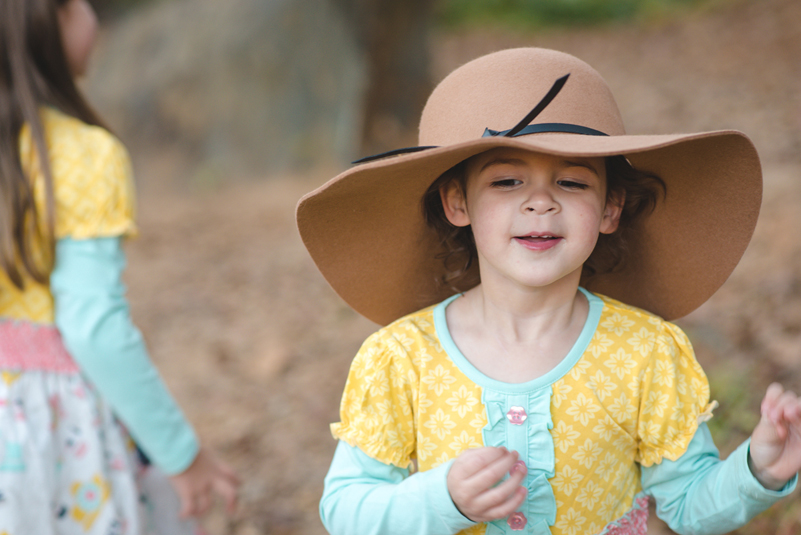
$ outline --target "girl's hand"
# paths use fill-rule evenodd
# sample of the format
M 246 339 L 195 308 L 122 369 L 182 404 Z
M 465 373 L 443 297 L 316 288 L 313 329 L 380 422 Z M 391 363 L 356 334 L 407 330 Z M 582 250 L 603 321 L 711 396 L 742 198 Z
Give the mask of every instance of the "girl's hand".
M 502 447 L 485 447 L 474 449 L 469 449 L 458 456 L 451 467 L 447 477 L 447 486 L 452 500 L 461 513 L 474 522 L 486 522 L 506 517 L 517 509 L 526 497 L 527 489 L 520 485 L 527 472 L 524 462 L 518 460 L 518 453 Z M 508 472 L 510 477 L 495 487 Z
M 793 392 L 785 391 L 781 385 L 775 383 L 770 385 L 761 406 L 761 419 L 751 437 L 749 465 L 753 474 L 765 488 L 780 490 L 801 468 L 801 401 Z
M 238 489 L 240 482 L 236 475 L 229 466 L 216 458 L 208 449 L 201 447 L 196 457 L 192 463 L 184 472 L 170 477 L 171 482 L 178 495 L 181 502 L 180 517 L 197 516 L 204 514 L 211 504 L 211 492 L 213 491 L 224 500 L 228 514 L 233 514 L 235 509 Z

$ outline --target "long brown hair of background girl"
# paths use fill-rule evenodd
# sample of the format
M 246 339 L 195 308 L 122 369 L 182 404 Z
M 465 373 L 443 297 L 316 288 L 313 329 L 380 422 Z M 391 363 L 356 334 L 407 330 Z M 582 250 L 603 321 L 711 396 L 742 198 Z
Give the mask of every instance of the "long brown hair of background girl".
M 46 284 L 53 266 L 55 220 L 52 177 L 43 129 L 39 114 L 39 106 L 51 106 L 88 124 L 104 126 L 77 89 L 63 48 L 57 9 L 71 0 L 0 0 L 0 267 L 18 288 L 23 289 L 25 272 L 39 283 Z M 46 201 L 45 228 L 41 229 L 33 194 L 33 183 L 25 174 L 19 154 L 20 130 L 28 123 L 45 183 Z M 37 262 L 32 246 L 36 237 L 43 237 L 47 246 L 44 259 Z

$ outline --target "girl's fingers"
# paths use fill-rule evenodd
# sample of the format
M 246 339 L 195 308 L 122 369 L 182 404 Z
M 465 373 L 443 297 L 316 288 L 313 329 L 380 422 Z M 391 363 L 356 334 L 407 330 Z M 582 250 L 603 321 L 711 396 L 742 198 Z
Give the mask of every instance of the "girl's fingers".
M 793 392 L 789 391 L 784 391 L 778 384 L 776 389 L 772 384 L 763 403 L 766 408 L 763 412 L 763 419 L 767 420 L 767 424 L 777 440 L 782 441 L 786 440 L 789 430 L 789 426 L 793 424 L 797 425 L 801 416 L 801 408 L 799 408 L 799 400 Z
M 221 465 L 220 468 L 223 475 L 232 485 L 238 486 L 242 483 L 239 477 L 228 465 Z
M 760 411 L 762 416 L 772 422 L 770 415 L 783 391 L 783 387 L 777 383 L 772 383 L 768 388 L 761 404 Z
M 234 484 L 239 484 L 239 478 L 235 471 L 227 464 L 221 461 L 215 459 L 214 466 L 214 470 L 217 472 L 217 476 L 220 476 L 230 481 Z
M 481 509 L 488 510 L 501 505 L 508 501 L 520 489 L 527 472 L 524 466 L 520 469 L 515 469 L 510 476 L 510 477 L 497 486 L 488 489 L 477 497 L 475 505 Z
M 779 422 L 780 417 L 779 414 L 781 401 L 785 393 L 783 387 L 778 383 L 772 383 L 768 388 L 761 404 L 761 415 L 765 425 L 772 429 L 772 433 L 780 434 L 779 438 L 783 438 L 782 433 L 781 426 Z
M 509 453 L 507 449 L 503 447 L 498 448 L 492 447 L 487 447 L 483 448 L 466 450 L 460 457 L 461 461 L 459 468 L 461 474 L 461 478 L 465 480 L 472 478 L 486 468 Z
M 241 482 L 237 474 L 226 464 L 220 463 L 218 467 L 219 471 L 219 476 L 214 482 L 214 491 L 224 500 L 226 511 L 230 515 L 235 512 L 239 487 Z
M 516 451 L 505 451 L 501 456 L 485 466 L 471 477 L 465 480 L 465 488 L 469 490 L 471 494 L 476 495 L 493 486 L 497 483 L 507 474 L 517 461 L 518 455 Z
M 783 392 L 783 387 L 777 383 L 772 383 L 768 388 L 761 404 L 761 412 L 763 416 L 770 419 L 770 414 L 775 407 L 778 400 L 781 396 Z
M 790 407 L 786 416 L 788 420 L 792 422 L 797 424 L 797 423 L 801 422 L 801 398 L 799 398 L 794 405 Z
M 786 391 L 777 399 L 774 406 L 769 413 L 769 417 L 774 424 L 779 424 L 785 417 L 786 410 L 797 404 L 797 398 L 793 392 Z
M 204 491 L 199 494 L 196 499 L 194 515 L 197 516 L 203 515 L 209 508 L 211 503 L 211 499 L 208 491 Z
M 787 392 L 787 397 L 786 401 L 783 405 L 783 416 L 785 420 L 790 421 L 796 420 L 798 417 L 798 412 L 800 407 L 799 402 L 799 398 L 792 392 Z
M 237 488 L 239 484 L 238 479 L 235 482 L 228 479 L 220 479 L 215 484 L 215 491 L 223 500 L 228 514 L 232 514 L 235 512 L 237 499 Z
M 786 439 L 789 433 L 793 432 L 798 433 L 801 429 L 801 400 L 791 392 L 791 396 L 788 396 L 782 406 L 782 411 L 780 417 L 780 423 L 779 425 L 782 429 L 780 433 L 782 438 Z
M 774 406 L 776 402 L 779 398 L 784 392 L 782 385 L 778 383 L 772 383 L 767 389 L 765 397 L 763 401 L 763 409 L 765 404 L 769 404 L 770 407 Z
M 518 509 L 526 498 L 527 493 L 526 489 L 522 487 L 518 487 L 510 498 L 504 502 L 487 510 L 485 514 L 487 518 L 489 518 L 493 520 L 506 517 L 508 516 Z
M 518 504 L 517 492 L 521 492 L 525 495 L 526 490 L 518 486 L 525 475 L 525 469 L 512 472 L 511 482 L 501 480 L 514 467 L 518 457 L 517 452 L 509 451 L 504 448 L 489 447 L 466 451 L 459 456 L 448 474 L 448 489 L 455 504 L 465 516 L 479 522 L 487 521 L 486 512 L 488 508 L 504 507 L 511 500 Z M 492 493 L 485 495 L 490 489 Z

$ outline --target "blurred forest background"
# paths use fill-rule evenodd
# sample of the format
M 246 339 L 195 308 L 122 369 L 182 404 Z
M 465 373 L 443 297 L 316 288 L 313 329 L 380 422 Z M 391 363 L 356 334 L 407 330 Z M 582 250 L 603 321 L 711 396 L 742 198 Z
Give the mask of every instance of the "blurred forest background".
M 598 69 L 612 87 L 630 134 L 663 133 L 736 128 L 752 137 L 762 157 L 765 185 L 762 214 L 752 243 L 732 277 L 708 303 L 678 323 L 688 331 L 721 405 L 710 425 L 724 456 L 746 438 L 757 421 L 761 397 L 772 380 L 801 392 L 801 37 L 801 3 L 796 0 L 173 0 L 94 0 L 103 22 L 102 38 L 84 86 L 91 100 L 132 151 L 139 190 L 141 238 L 130 242 L 127 280 L 135 319 L 144 332 L 158 366 L 202 436 L 239 470 L 244 480 L 239 515 L 227 520 L 217 508 L 204 519 L 209 534 L 323 534 L 317 511 L 323 478 L 335 446 L 327 425 L 337 419 L 339 399 L 351 358 L 375 325 L 353 313 L 327 286 L 304 250 L 294 227 L 294 206 L 298 198 L 345 168 L 353 158 L 416 143 L 416 123 L 428 92 L 453 68 L 482 54 L 514 46 L 545 46 L 576 54 Z M 736 533 L 789 535 L 801 533 L 801 503 L 798 492 Z M 652 520 L 650 534 L 670 533 L 658 520 Z

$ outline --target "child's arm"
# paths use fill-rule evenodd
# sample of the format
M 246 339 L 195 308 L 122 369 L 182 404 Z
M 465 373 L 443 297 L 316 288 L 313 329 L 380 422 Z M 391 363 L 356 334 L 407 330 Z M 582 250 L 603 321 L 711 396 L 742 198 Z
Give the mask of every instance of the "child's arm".
M 355 533 L 362 535 L 405 535 L 412 533 L 423 535 L 451 535 L 475 524 L 460 513 L 453 503 L 448 493 L 447 476 L 452 464 L 446 463 L 434 469 L 409 476 L 409 469 L 385 464 L 370 457 L 359 449 L 340 440 L 325 481 L 324 491 L 320 504 L 320 515 L 326 530 L 332 535 L 348 535 Z
M 125 260 L 119 237 L 80 240 L 62 239 L 56 243 L 56 262 L 51 278 L 51 290 L 54 296 L 56 324 L 68 349 L 83 373 L 95 386 L 127 427 L 132 436 L 154 463 L 169 475 L 185 473 L 199 457 L 200 448 L 195 433 L 170 394 L 150 360 L 140 333 L 132 324 L 121 278 Z M 182 502 L 183 510 L 198 514 L 200 510 L 193 491 L 193 503 Z M 228 480 L 225 471 L 217 470 L 213 480 Z M 208 493 L 209 486 L 204 483 L 204 493 Z
M 719 460 L 719 455 L 706 424 L 700 424 L 685 453 L 675 461 L 664 459 L 658 464 L 642 468 L 642 480 L 643 490 L 656 499 L 657 513 L 675 532 L 685 535 L 696 534 L 708 535 L 726 533 L 744 525 L 753 517 L 794 490 L 794 481 L 778 492 L 764 488 L 750 472 L 748 466 L 749 442 L 745 442 L 724 461 Z
M 240 483 L 235 473 L 225 464 L 220 461 L 205 447 L 201 447 L 197 455 L 190 466 L 181 473 L 171 476 L 171 481 L 181 501 L 181 518 L 205 513 L 211 503 L 211 495 L 212 491 L 224 499 L 228 514 L 233 514 L 236 506 L 237 490 Z
M 781 385 L 774 383 L 768 389 L 761 406 L 761 419 L 752 435 L 749 462 L 749 466 L 757 479 L 767 488 L 776 490 L 782 488 L 801 468 L 801 401 L 793 392 L 785 391 Z
M 320 510 L 323 523 L 330 534 L 391 534 L 451 535 L 476 524 L 456 507 L 455 501 L 461 504 L 462 511 L 470 511 L 476 521 L 486 521 L 505 517 L 516 509 L 525 497 L 525 490 L 519 485 L 526 473 L 525 469 L 515 470 L 511 477 L 497 487 L 492 486 L 515 467 L 516 454 L 501 448 L 482 448 L 465 451 L 455 460 L 428 471 L 409 476 L 409 470 L 382 463 L 370 457 L 357 448 L 340 441 L 326 479 Z
M 56 244 L 56 262 L 51 278 L 51 290 L 54 296 L 56 324 L 67 348 L 84 374 L 95 386 L 125 424 L 132 436 L 153 462 L 168 474 L 179 473 L 186 469 L 198 453 L 199 445 L 193 429 L 170 394 L 150 360 L 140 333 L 132 324 L 121 278 L 125 263 L 120 238 L 98 238 L 85 240 L 61 239 Z

